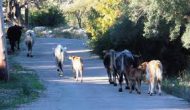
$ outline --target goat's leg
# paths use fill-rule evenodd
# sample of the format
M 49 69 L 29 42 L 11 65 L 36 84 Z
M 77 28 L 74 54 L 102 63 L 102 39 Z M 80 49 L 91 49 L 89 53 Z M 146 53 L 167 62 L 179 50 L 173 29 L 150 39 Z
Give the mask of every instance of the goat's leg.
M 123 79 L 123 75 L 124 74 L 120 73 L 119 78 L 119 86 L 120 84 L 119 92 L 122 92 L 122 85 Z
M 15 43 L 14 41 L 10 41 L 11 49 L 13 53 L 15 50 L 14 51 Z
M 148 93 L 149 95 L 151 90 L 150 82 L 149 80 L 149 84 Z
M 117 72 L 115 71 L 113 71 L 113 82 L 114 86 L 117 86 L 117 80 L 116 82 L 117 78 Z
M 126 73 L 124 73 L 124 77 L 125 79 L 126 85 L 125 89 L 129 89 L 129 81 L 127 77 Z M 132 88 L 133 90 L 133 85 L 131 86 Z
M 78 69 L 77 71 L 76 69 L 76 81 L 78 81 L 79 73 Z
M 83 82 L 83 74 L 82 70 L 80 70 L 80 74 L 81 82 Z
M 110 85 L 111 84 L 113 83 L 111 75 L 110 69 L 107 69 L 107 72 Z
M 132 93 L 132 82 L 133 81 L 129 80 L 129 93 Z
M 161 82 L 162 81 L 158 80 L 158 92 L 160 96 L 162 92 L 161 89 Z
M 20 41 L 18 39 L 17 44 L 17 49 L 20 50 L 20 45 L 19 47 Z
M 154 80 L 151 80 L 150 85 L 150 96 L 151 94 L 151 97 L 154 92 Z
M 141 94 L 140 87 L 141 83 L 140 85 L 141 81 L 140 80 L 136 80 L 136 85 L 135 83 L 136 87 L 136 90 L 138 94 Z

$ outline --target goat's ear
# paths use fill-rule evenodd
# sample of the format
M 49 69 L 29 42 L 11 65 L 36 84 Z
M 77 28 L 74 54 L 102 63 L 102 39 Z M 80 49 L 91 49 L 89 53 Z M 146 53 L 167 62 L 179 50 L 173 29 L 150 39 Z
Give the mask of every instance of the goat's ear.
M 102 51 L 104 54 L 108 52 L 107 50 L 104 50 Z
M 65 50 L 67 50 L 67 47 L 62 48 Z
M 141 55 L 134 54 L 133 56 L 137 58 L 141 57 Z
M 71 60 L 72 58 L 72 56 L 67 56 L 69 57 L 67 58 Z

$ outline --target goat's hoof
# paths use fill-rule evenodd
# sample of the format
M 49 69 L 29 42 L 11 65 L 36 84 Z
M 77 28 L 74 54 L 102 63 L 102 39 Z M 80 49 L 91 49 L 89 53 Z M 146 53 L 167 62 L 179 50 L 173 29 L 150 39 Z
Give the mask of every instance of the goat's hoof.
M 128 92 L 131 93 L 132 93 L 132 91 Z
M 116 82 L 115 84 L 114 82 L 114 86 L 117 86 Z
M 59 69 L 56 70 L 59 72 Z
M 141 92 L 137 92 L 137 94 L 141 94 Z
M 136 89 L 133 84 L 132 89 L 132 90 L 136 90 Z
M 150 93 L 150 96 L 153 96 L 153 93 Z
M 159 97 L 160 96 L 163 94 L 159 93 Z
M 27 54 L 27 57 L 29 57 L 29 54 Z
M 126 86 L 125 89 L 130 89 L 129 86 Z
M 33 55 L 30 55 L 30 57 L 33 57 Z
M 138 89 L 136 87 L 135 90 L 136 91 L 138 92 Z
M 119 92 L 122 92 L 122 88 L 119 88 Z
M 114 84 L 114 82 L 110 81 L 109 82 L 110 84 Z

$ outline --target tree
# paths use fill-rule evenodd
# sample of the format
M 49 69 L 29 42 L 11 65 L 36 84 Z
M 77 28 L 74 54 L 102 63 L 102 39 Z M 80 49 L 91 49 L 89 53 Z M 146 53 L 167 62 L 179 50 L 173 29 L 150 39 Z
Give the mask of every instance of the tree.
M 0 21 L 0 79 L 2 79 L 7 81 L 9 79 L 8 70 L 7 56 L 6 51 L 6 46 L 4 32 L 4 20 L 3 22 L 4 18 L 2 8 L 2 0 L 0 2 L 0 18 L 1 16 Z
M 66 13 L 70 15 L 73 15 L 76 19 L 78 23 L 79 28 L 80 28 L 84 27 L 82 25 L 84 17 L 83 17 L 88 10 L 89 10 L 91 6 L 94 2 L 93 0 L 84 0 L 86 1 L 80 0 L 76 0 L 72 2 L 71 3 L 66 5 L 67 6 L 61 6 L 65 8 L 61 9 Z M 64 3 L 63 5 L 65 5 Z M 82 2 L 84 3 L 81 3 Z
M 7 12 L 6 19 L 10 22 L 14 24 L 23 25 L 25 24 L 27 27 L 28 23 L 29 6 L 33 4 L 38 8 L 40 8 L 40 4 L 42 4 L 42 0 L 6 0 L 7 10 Z M 21 11 L 23 8 L 25 12 L 24 17 L 22 16 Z
M 92 34 L 92 38 L 95 39 L 102 36 L 108 29 L 116 23 L 117 19 L 121 16 L 123 8 L 124 2 L 123 0 L 99 0 L 94 3 L 90 9 L 92 10 L 88 11 L 87 18 L 86 26 L 85 27 L 87 31 L 88 32 Z
M 144 19 L 144 37 L 149 38 L 157 36 L 159 36 L 159 32 L 160 34 L 158 27 L 161 25 L 168 25 L 169 27 L 169 36 L 168 36 L 170 41 L 176 40 L 177 38 L 181 37 L 182 28 L 184 25 L 186 29 L 188 29 L 189 30 L 184 32 L 190 33 L 189 28 L 187 24 L 189 22 L 185 22 L 185 17 L 190 11 L 190 2 L 187 0 L 128 0 L 128 5 L 130 9 L 129 13 L 130 17 L 132 20 L 137 22 L 139 19 L 143 17 Z M 185 44 L 184 47 L 186 44 L 190 44 L 189 40 L 185 40 L 187 36 L 187 34 L 185 34 L 182 40 Z M 164 24 L 163 24 L 159 21 L 163 21 L 163 20 L 167 22 Z M 166 34 L 166 30 L 162 30 L 165 31 Z
M 24 19 L 22 17 L 21 13 L 21 9 L 24 8 L 27 3 L 27 0 L 26 1 L 14 0 L 8 0 L 7 3 L 7 20 L 14 23 L 15 24 L 16 24 L 20 25 L 24 23 Z

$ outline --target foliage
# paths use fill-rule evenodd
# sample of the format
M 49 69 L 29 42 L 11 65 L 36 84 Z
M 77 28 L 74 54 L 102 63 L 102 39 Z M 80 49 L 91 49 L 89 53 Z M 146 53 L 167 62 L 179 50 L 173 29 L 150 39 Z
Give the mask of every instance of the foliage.
M 44 6 L 44 7 L 39 10 L 40 9 L 36 10 L 33 10 L 33 12 L 31 12 L 30 16 L 31 20 L 30 18 L 30 24 L 34 26 L 36 25 L 39 26 L 45 26 L 52 27 L 62 25 L 66 23 L 65 18 L 63 14 L 59 8 L 55 6 Z
M 168 22 L 164 25 L 169 25 L 170 30 L 169 35 L 170 40 L 174 40 L 178 38 L 180 35 L 180 31 L 181 26 L 183 26 L 185 22 L 184 21 L 184 16 L 188 13 L 190 6 L 190 4 L 188 0 L 144 0 L 146 1 L 138 0 L 129 0 L 129 9 L 131 13 L 129 13 L 130 17 L 133 21 L 137 21 L 139 18 L 144 17 L 145 19 L 145 23 L 144 21 L 145 26 L 144 28 L 144 32 L 143 36 L 147 38 L 154 37 L 155 35 L 156 37 L 159 32 L 157 27 L 160 25 L 160 19 L 163 19 Z M 185 40 L 183 43 L 187 44 L 189 40 Z
M 119 51 L 119 50 L 128 49 L 137 54 L 141 54 L 144 60 L 160 59 L 164 63 L 164 68 L 168 75 L 178 75 L 178 72 L 186 68 L 187 64 L 187 58 L 189 51 L 182 47 L 189 48 L 189 32 L 188 12 L 190 8 L 190 3 L 186 0 L 147 0 L 129 0 L 125 1 L 121 0 L 99 0 L 95 1 L 91 0 L 76 0 L 68 4 L 64 4 L 60 7 L 62 11 L 67 14 L 67 21 L 73 21 L 76 27 L 76 23 L 80 27 L 84 27 L 91 40 L 89 45 L 93 48 L 95 53 L 102 54 L 102 50 L 112 48 Z M 57 0 L 53 5 L 57 6 L 59 2 Z M 46 0 L 49 1 L 53 4 L 53 0 Z M 44 18 L 42 22 L 46 21 Z M 84 3 L 81 5 L 81 1 Z M 64 33 L 68 35 L 70 33 Z
M 99 0 L 99 1 L 94 4 L 96 5 L 93 5 L 87 15 L 87 21 L 85 27 L 87 31 L 88 32 L 92 34 L 93 39 L 97 39 L 96 38 L 101 36 L 102 35 L 115 23 L 117 19 L 121 14 L 122 10 L 121 6 L 123 2 L 122 0 Z
M 159 22 L 163 23 L 157 27 L 160 32 L 163 32 L 162 30 L 165 28 L 164 33 L 159 33 L 158 32 L 157 37 L 152 37 L 148 39 L 143 37 L 144 20 L 142 17 L 137 23 L 131 22 L 127 16 L 121 16 L 121 17 L 117 22 L 117 23 L 99 38 L 96 40 L 92 40 L 91 44 L 93 48 L 95 53 L 102 55 L 102 50 L 106 50 L 111 48 L 116 50 L 119 51 L 126 49 L 127 49 L 133 52 L 132 53 L 141 55 L 144 61 L 148 61 L 154 59 L 160 59 L 164 66 L 164 75 L 167 76 L 173 76 L 178 75 L 178 72 L 183 70 L 185 69 L 187 65 L 187 60 L 188 58 L 185 52 L 188 51 L 183 48 L 179 38 L 175 40 L 171 41 L 168 40 L 170 36 L 166 37 L 165 36 L 169 35 L 169 29 L 170 28 L 165 25 L 165 20 Z
M 190 73 L 186 71 L 181 72 L 181 75 L 178 77 L 167 78 L 167 79 L 165 78 L 162 83 L 163 90 L 168 93 L 176 96 L 182 98 L 187 99 L 185 100 L 190 101 L 190 93 L 189 95 L 190 89 L 190 82 L 189 84 L 190 80 L 189 81 L 190 77 Z
M 183 43 L 183 45 L 184 47 L 189 49 L 190 47 L 190 37 L 189 39 L 190 33 L 190 23 L 186 25 L 186 29 L 181 39 Z
M 61 10 L 63 10 L 63 12 L 67 14 L 66 18 L 67 20 L 70 24 L 71 25 L 77 27 L 82 28 L 85 21 L 85 17 L 90 8 L 94 3 L 96 1 L 92 0 L 74 0 L 76 1 L 72 1 L 74 2 L 69 4 L 64 4 L 61 6 Z M 76 25 L 77 23 L 78 25 L 78 26 Z

